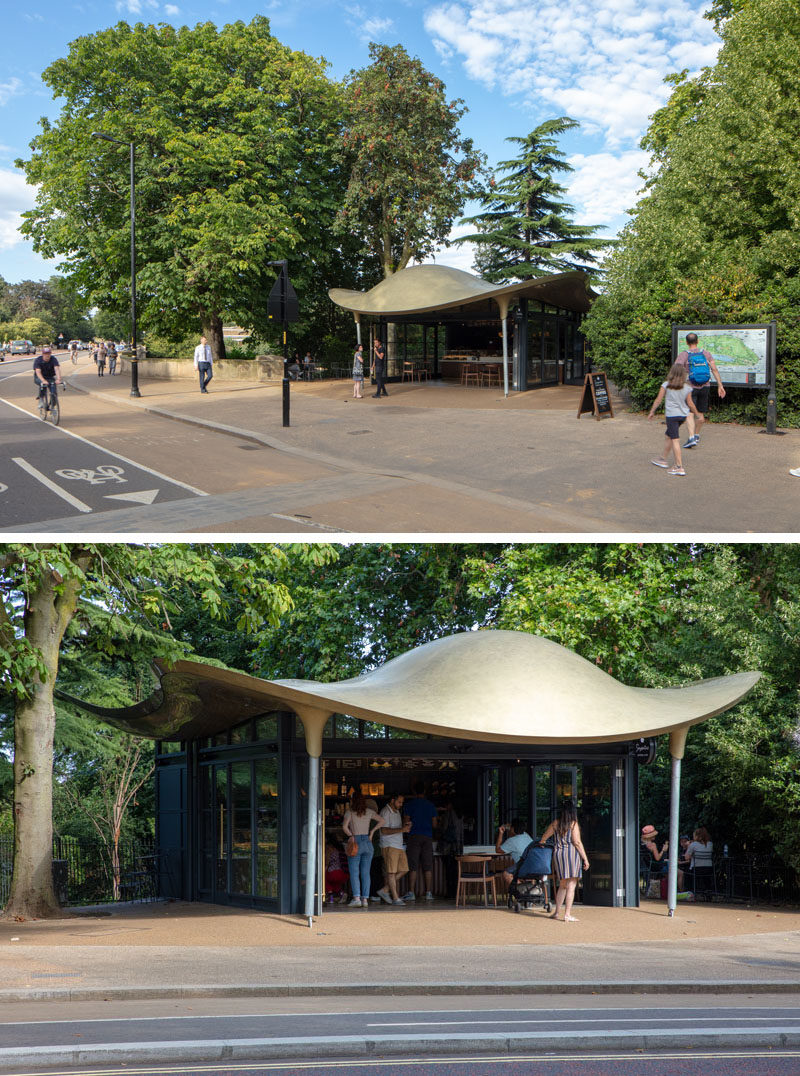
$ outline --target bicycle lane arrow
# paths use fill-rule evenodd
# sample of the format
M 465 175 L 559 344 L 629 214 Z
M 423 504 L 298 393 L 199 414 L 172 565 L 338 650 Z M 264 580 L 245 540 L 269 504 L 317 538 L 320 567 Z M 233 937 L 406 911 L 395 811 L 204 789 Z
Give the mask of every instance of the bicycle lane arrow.
M 106 494 L 103 499 L 113 499 L 144 504 L 152 504 L 160 492 L 159 488 L 145 491 L 134 491 L 116 494 Z

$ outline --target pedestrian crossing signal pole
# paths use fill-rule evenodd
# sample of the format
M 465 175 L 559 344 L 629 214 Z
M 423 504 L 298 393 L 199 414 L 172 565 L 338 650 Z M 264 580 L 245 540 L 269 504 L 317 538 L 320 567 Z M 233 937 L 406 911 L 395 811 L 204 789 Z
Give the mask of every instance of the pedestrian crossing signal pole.
M 283 379 L 282 383 L 283 427 L 290 427 L 290 384 L 288 366 L 288 325 L 290 321 L 297 321 L 299 314 L 299 306 L 296 294 L 288 276 L 288 261 L 284 260 L 271 262 L 267 264 L 280 270 L 279 275 L 274 284 L 268 300 L 268 319 L 280 320 L 282 327 L 283 351 Z

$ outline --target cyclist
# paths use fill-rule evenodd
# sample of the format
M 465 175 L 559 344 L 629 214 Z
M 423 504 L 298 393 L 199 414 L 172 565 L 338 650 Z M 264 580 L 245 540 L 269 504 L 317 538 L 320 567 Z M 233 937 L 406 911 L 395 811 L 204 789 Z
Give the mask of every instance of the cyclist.
M 60 365 L 57 358 L 52 353 L 50 346 L 46 345 L 42 347 L 42 354 L 34 359 L 33 367 L 34 379 L 38 389 L 37 399 L 46 398 L 48 386 L 55 392 L 54 385 L 62 384 Z

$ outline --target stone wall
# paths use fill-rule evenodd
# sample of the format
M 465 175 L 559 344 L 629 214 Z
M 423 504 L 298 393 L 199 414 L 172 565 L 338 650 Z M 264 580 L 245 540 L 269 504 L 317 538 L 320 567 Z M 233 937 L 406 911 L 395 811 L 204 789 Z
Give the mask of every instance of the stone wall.
M 213 364 L 214 378 L 223 381 L 234 381 L 241 380 L 265 382 L 282 380 L 283 374 L 283 358 L 279 356 L 265 355 L 252 360 L 231 359 L 221 360 Z M 139 360 L 139 376 L 158 379 L 196 379 L 198 375 L 191 360 L 163 359 L 149 357 Z M 130 363 L 126 353 L 118 363 L 118 370 L 129 373 Z

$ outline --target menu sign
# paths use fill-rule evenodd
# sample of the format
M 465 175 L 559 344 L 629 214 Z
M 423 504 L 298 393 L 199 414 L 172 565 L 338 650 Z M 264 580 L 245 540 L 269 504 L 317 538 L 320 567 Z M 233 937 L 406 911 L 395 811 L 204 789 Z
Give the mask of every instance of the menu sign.
M 606 374 L 602 370 L 586 374 L 579 408 L 577 416 L 578 420 L 585 413 L 593 413 L 598 420 L 605 416 L 614 417 L 613 409 L 610 396 Z

